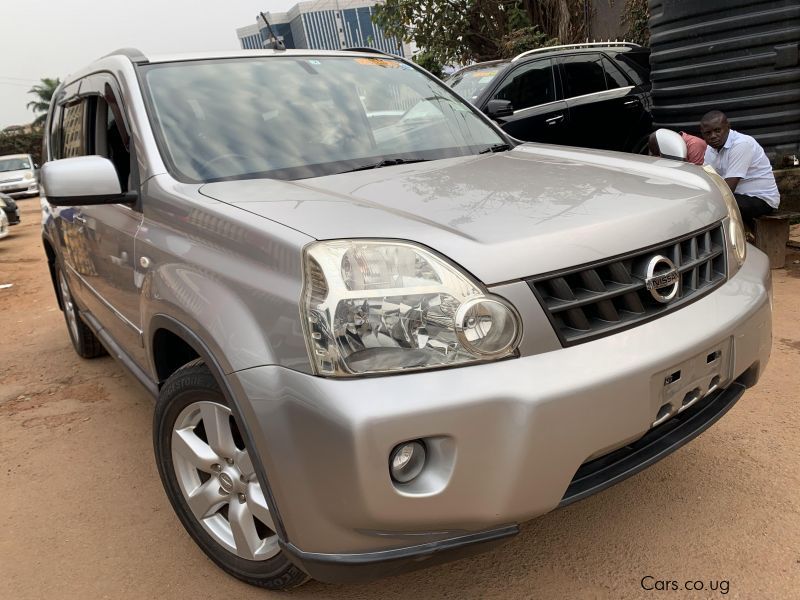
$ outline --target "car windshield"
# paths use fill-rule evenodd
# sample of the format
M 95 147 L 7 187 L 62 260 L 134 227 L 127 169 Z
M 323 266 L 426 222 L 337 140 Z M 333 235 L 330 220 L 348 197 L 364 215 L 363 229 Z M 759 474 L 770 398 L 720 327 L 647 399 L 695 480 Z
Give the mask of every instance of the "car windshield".
M 17 170 L 31 169 L 30 161 L 26 158 L 16 158 L 12 158 L 0 159 L 0 172 L 14 171 Z
M 167 63 L 142 67 L 145 94 L 160 150 L 174 176 L 184 181 L 202 182 L 262 177 L 292 180 L 415 161 L 428 160 L 476 154 L 506 141 L 470 108 L 439 83 L 399 59 L 356 56 L 287 56 Z
M 495 77 L 497 73 L 506 67 L 508 63 L 499 63 L 490 66 L 478 67 L 464 69 L 455 73 L 448 79 L 447 83 L 457 92 L 463 97 L 475 102 L 481 93 Z

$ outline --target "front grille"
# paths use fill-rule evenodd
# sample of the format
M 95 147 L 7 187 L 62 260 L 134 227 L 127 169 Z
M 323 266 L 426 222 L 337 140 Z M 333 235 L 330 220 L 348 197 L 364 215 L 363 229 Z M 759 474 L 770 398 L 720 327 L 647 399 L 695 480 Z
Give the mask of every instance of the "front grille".
M 0 180 L 0 184 L 2 184 L 18 182 L 22 181 L 24 179 L 21 177 L 17 177 L 19 178 L 15 178 Z
M 529 279 L 528 283 L 550 319 L 562 343 L 567 346 L 593 340 L 643 323 L 673 311 L 702 297 L 723 283 L 726 278 L 725 243 L 722 226 L 718 224 L 656 246 L 596 263 Z M 660 303 L 646 287 L 648 262 L 658 255 L 671 259 L 678 271 L 678 293 L 672 300 L 666 303 Z

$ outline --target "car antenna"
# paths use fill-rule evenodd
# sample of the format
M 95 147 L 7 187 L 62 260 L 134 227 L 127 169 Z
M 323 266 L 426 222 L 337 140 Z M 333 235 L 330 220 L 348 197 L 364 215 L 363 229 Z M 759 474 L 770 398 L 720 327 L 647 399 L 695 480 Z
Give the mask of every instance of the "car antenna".
M 286 50 L 285 44 L 283 40 L 278 39 L 275 35 L 272 29 L 270 24 L 265 15 L 264 12 L 260 12 L 260 16 L 266 25 L 269 30 L 271 38 L 275 41 L 275 50 Z

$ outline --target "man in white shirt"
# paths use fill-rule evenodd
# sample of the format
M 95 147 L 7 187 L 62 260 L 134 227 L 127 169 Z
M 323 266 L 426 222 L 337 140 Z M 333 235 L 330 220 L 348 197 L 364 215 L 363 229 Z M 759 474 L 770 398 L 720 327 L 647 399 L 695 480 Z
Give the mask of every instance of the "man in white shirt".
M 779 207 L 780 197 L 770 162 L 763 149 L 754 138 L 731 129 L 726 114 L 715 110 L 706 114 L 701 121 L 700 130 L 708 146 L 705 153 L 705 164 L 710 165 L 725 179 L 735 197 L 744 221 L 752 228 L 755 218 L 774 211 Z

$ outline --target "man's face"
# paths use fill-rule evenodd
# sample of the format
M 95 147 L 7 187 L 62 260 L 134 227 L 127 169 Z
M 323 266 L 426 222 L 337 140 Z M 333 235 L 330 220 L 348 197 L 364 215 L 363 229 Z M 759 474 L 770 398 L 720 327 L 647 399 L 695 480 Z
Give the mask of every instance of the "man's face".
M 707 144 L 716 150 L 721 149 L 727 140 L 730 130 L 729 122 L 724 118 L 718 117 L 709 121 L 701 123 L 700 128 L 702 135 Z

